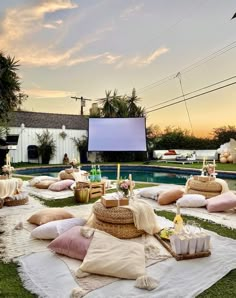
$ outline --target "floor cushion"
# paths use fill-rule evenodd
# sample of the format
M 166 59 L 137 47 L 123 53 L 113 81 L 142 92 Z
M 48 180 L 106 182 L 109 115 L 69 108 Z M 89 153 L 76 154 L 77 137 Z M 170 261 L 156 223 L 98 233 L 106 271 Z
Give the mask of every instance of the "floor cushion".
M 41 210 L 32 215 L 28 220 L 30 223 L 38 225 L 41 225 L 51 221 L 65 219 L 69 218 L 73 218 L 74 216 L 70 213 L 62 208 L 48 208 Z
M 44 179 L 46 180 L 43 180 L 35 184 L 34 187 L 41 189 L 48 189 L 49 186 L 57 181 L 58 180 L 51 179 L 47 180 L 49 179 Z
M 41 239 L 54 239 L 66 231 L 75 226 L 83 226 L 86 222 L 86 220 L 81 218 L 67 218 L 69 219 L 58 220 L 52 221 L 44 224 L 37 227 L 31 232 L 31 236 L 34 238 Z
M 91 273 L 96 274 L 105 275 L 128 279 L 136 279 L 137 277 L 145 275 L 145 258 L 144 247 L 142 244 L 130 241 L 121 240 L 106 233 L 99 231 L 95 231 L 94 235 L 86 255 L 83 262 L 80 267 L 80 270 Z
M 48 189 L 52 191 L 60 191 L 65 190 L 70 188 L 70 187 L 74 182 L 74 180 L 70 179 L 64 179 L 66 180 L 62 180 L 54 183 L 49 186 Z
M 236 195 L 231 191 L 227 192 L 226 192 L 219 195 L 211 198 L 207 200 L 207 210 L 210 212 L 218 212 L 227 210 L 236 207 Z
M 65 232 L 52 241 L 48 246 L 48 248 L 57 253 L 68 256 L 69 257 L 81 260 L 83 260 L 86 254 L 92 240 L 93 236 L 89 238 L 82 236 L 80 231 L 82 227 L 76 226 L 75 226 Z
M 180 198 L 184 194 L 184 190 L 180 189 L 170 189 L 172 190 L 165 191 L 160 194 L 158 198 L 158 203 L 161 205 L 165 205 L 170 204 L 174 202 Z
M 207 202 L 206 197 L 200 194 L 184 194 L 181 198 L 177 200 L 176 204 L 177 204 L 181 207 L 201 207 L 206 206 Z

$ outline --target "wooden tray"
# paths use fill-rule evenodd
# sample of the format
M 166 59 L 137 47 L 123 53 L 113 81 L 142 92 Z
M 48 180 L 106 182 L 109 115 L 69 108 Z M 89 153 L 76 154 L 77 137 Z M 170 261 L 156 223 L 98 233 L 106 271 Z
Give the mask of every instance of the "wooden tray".
M 171 254 L 177 261 L 184 260 L 192 259 L 197 258 L 207 257 L 211 255 L 211 253 L 208 249 L 208 251 L 199 252 L 194 254 L 177 254 L 172 250 L 171 245 L 169 240 L 165 240 L 161 238 L 158 234 L 154 234 L 154 235 L 160 242 Z

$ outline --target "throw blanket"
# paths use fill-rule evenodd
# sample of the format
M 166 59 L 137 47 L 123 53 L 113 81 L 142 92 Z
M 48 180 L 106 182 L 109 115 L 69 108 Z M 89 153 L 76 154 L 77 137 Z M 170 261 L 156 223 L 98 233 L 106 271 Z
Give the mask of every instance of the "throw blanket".
M 143 200 L 139 199 L 139 200 L 132 199 L 129 201 L 129 205 L 125 206 L 121 206 L 121 207 L 130 209 L 131 210 L 133 214 L 134 222 L 135 227 L 139 230 L 143 230 L 147 233 L 151 235 L 152 235 L 159 232 L 160 231 L 160 227 L 158 225 L 156 221 L 156 216 L 151 205 Z
M 18 192 L 22 184 L 22 180 L 17 178 L 10 178 L 12 179 L 8 179 L 0 180 L 0 199 L 3 199 L 12 195 L 16 193 L 17 190 Z

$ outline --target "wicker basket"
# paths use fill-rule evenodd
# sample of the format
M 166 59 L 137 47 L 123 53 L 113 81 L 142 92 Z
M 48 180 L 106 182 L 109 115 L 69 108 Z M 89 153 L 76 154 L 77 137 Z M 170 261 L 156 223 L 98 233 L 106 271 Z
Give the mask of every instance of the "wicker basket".
M 122 225 L 123 224 L 130 224 L 134 223 L 132 211 L 126 208 L 120 207 L 116 207 L 108 208 L 104 207 L 102 203 L 100 202 L 96 202 L 93 206 L 93 212 L 98 220 L 99 220 L 106 223 L 118 224 Z
M 5 205 L 9 207 L 14 206 L 24 205 L 24 204 L 28 203 L 29 200 L 28 197 L 25 198 L 17 200 L 13 200 L 8 198 L 5 199 L 4 204 Z
M 135 224 L 114 224 L 103 222 L 97 219 L 96 216 L 94 216 L 92 226 L 94 227 L 93 228 L 101 230 L 106 232 L 114 236 L 115 237 L 122 239 L 129 239 L 138 237 L 143 234 L 144 234 L 144 231 L 140 230 L 136 230 L 138 229 L 133 225 Z

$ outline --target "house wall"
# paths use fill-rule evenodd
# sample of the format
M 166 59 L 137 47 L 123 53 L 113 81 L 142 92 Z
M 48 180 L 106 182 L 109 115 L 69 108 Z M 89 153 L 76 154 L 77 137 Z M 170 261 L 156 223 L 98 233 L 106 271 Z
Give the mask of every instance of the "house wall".
M 67 153 L 69 158 L 70 159 L 74 158 L 78 159 L 79 154 L 75 145 L 71 138 L 75 137 L 80 138 L 85 135 L 87 136 L 87 130 L 81 130 L 67 129 L 47 129 L 52 134 L 54 139 L 56 143 L 56 152 L 54 158 L 50 160 L 50 164 L 62 164 L 64 154 Z M 11 149 L 9 152 L 11 157 L 11 162 L 28 162 L 28 154 L 27 147 L 30 145 L 38 145 L 36 133 L 41 134 L 46 129 L 36 128 L 30 128 L 22 126 L 23 127 L 10 127 L 10 134 L 19 134 L 19 138 L 17 147 L 16 151 Z M 64 139 L 59 135 L 63 130 L 67 135 L 65 139 Z M 37 160 L 30 160 L 30 162 L 37 162 Z

